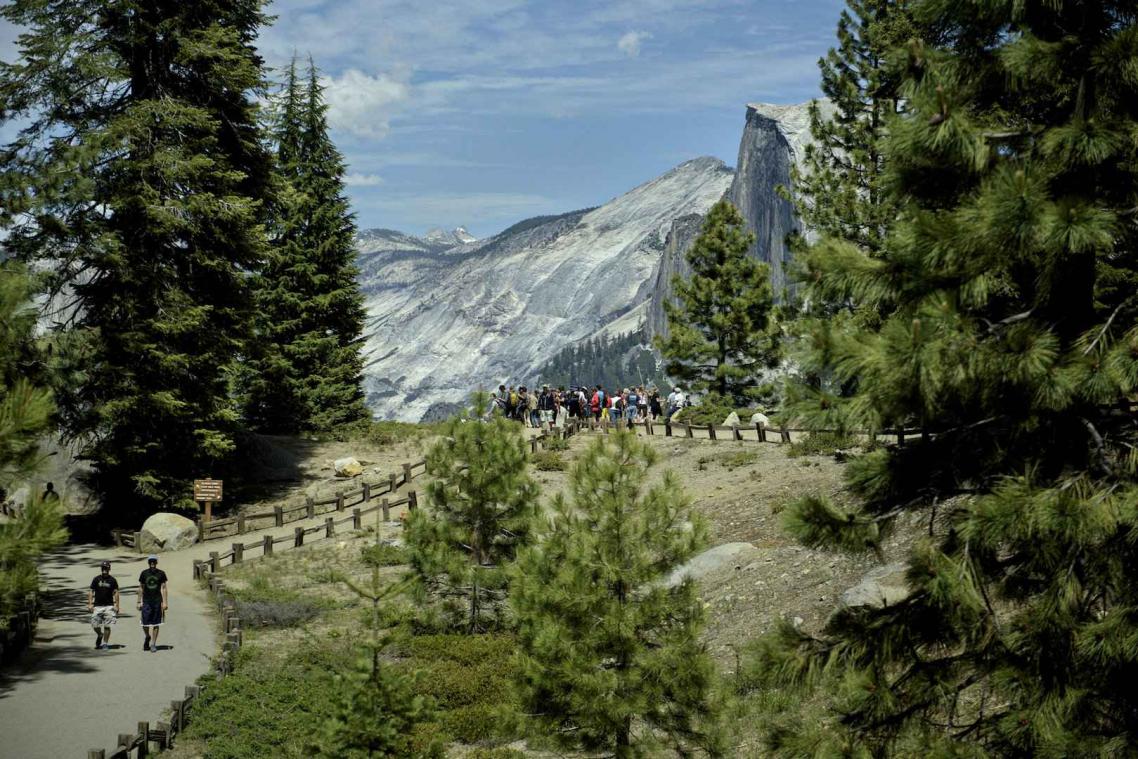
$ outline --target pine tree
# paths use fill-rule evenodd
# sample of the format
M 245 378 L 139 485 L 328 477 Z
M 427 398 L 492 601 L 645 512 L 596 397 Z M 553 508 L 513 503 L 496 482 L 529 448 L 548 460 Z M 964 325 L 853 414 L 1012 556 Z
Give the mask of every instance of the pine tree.
M 31 306 L 32 289 L 25 269 L 12 261 L 0 261 L 0 500 L 5 499 L 12 489 L 24 485 L 37 466 L 40 440 L 49 430 L 54 408 L 51 391 L 34 379 L 43 375 L 41 356 L 32 338 L 37 313 Z M 66 537 L 59 500 L 42 500 L 32 492 L 21 510 L 10 520 L 0 519 L 0 626 L 5 624 L 12 611 L 18 607 L 26 594 L 35 590 L 38 582 L 37 558 L 45 551 L 63 542 Z
M 344 190 L 344 160 L 329 137 L 323 91 L 315 68 L 310 61 L 307 85 L 298 81 L 294 61 L 289 70 L 276 133 L 278 178 L 283 186 L 268 263 L 256 281 L 259 343 L 251 365 L 246 415 L 255 426 L 269 432 L 328 431 L 370 416 L 363 402 L 361 341 L 365 314 L 355 263 L 355 225 Z
M 515 559 L 517 550 L 528 542 L 538 506 L 538 489 L 528 473 L 527 445 L 520 426 L 497 415 L 484 422 L 489 403 L 485 394 L 477 393 L 467 417 L 451 419 L 438 443 L 427 453 L 426 470 L 431 482 L 426 486 L 430 510 L 415 510 L 406 524 L 412 570 L 420 596 L 441 598 L 450 621 L 457 627 L 472 633 L 502 626 L 508 580 L 507 568 Z
M 313 751 L 322 756 L 372 759 L 376 757 L 408 757 L 412 759 L 440 759 L 445 754 L 437 741 L 424 741 L 414 734 L 414 726 L 430 720 L 434 712 L 434 704 L 414 691 L 414 677 L 395 670 L 392 664 L 382 660 L 383 653 L 397 638 L 396 632 L 383 626 L 381 619 L 381 603 L 406 591 L 406 583 L 384 584 L 381 579 L 379 565 L 373 562 L 370 584 L 364 585 L 339 572 L 330 573 L 330 579 L 345 585 L 357 596 L 370 605 L 366 622 L 370 637 L 363 647 L 363 653 L 352 672 L 339 677 L 342 686 L 337 691 L 332 717 L 326 723 L 321 737 Z M 377 529 L 376 546 L 380 545 Z
M 916 427 L 925 434 L 904 446 L 880 449 L 850 463 L 847 484 L 862 504 L 853 510 L 813 496 L 788 509 L 788 525 L 806 543 L 857 549 L 878 547 L 883 528 L 912 509 L 939 505 L 930 536 L 909 555 L 909 597 L 899 604 L 840 612 L 817 638 L 786 628 L 760 645 L 756 665 L 783 687 L 828 683 L 840 718 L 799 724 L 800 737 L 817 754 L 1055 756 L 1121 756 L 1138 751 L 1138 704 L 1131 681 L 1138 666 L 1138 588 L 1133 581 L 1138 558 L 1133 537 L 1138 529 L 1138 444 L 1132 400 L 1138 390 L 1138 232 L 1132 222 L 1138 160 L 1138 76 L 1138 29 L 1132 2 L 972 3 L 926 0 L 913 8 L 920 28 L 935 28 L 947 43 L 940 48 L 915 40 L 905 52 L 904 113 L 888 125 L 883 165 L 904 206 L 878 260 L 832 255 L 818 271 L 887 314 L 880 329 L 857 331 L 836 342 L 831 364 L 838 377 L 858 382 L 848 416 L 860 428 Z
M 714 666 L 699 638 L 705 616 L 694 583 L 689 577 L 669 587 L 666 576 L 705 545 L 707 530 L 673 475 L 667 471 L 661 483 L 645 491 L 646 472 L 656 459 L 654 450 L 627 431 L 611 438 L 595 440 L 572 469 L 571 501 L 559 495 L 554 501 L 552 526 L 540 542 L 520 553 L 510 600 L 519 621 L 520 687 L 525 709 L 545 731 L 568 747 L 614 752 L 617 757 L 641 756 L 662 741 L 675 746 L 684 755 L 697 746 L 716 756 L 723 751 L 717 725 Z
M 777 365 L 779 354 L 779 336 L 772 318 L 773 302 L 767 266 L 746 256 L 754 234 L 744 232 L 744 219 L 730 201 L 720 200 L 709 212 L 700 235 L 685 255 L 693 273 L 690 278 L 674 277 L 673 286 L 677 301 L 664 303 L 670 332 L 667 337 L 658 337 L 656 344 L 666 360 L 666 373 L 690 384 L 692 390 L 713 392 L 737 405 L 744 405 L 754 395 L 760 372 Z
M 812 244 L 800 236 L 793 238 L 797 275 L 809 285 L 809 298 L 804 301 L 793 326 L 797 372 L 787 388 L 786 411 L 801 424 L 828 429 L 846 427 L 845 401 L 856 389 L 856 382 L 837 382 L 827 369 L 836 341 L 844 331 L 878 326 L 881 316 L 876 309 L 861 304 L 865 295 L 847 281 L 828 278 L 826 264 L 832 257 L 881 258 L 886 232 L 900 211 L 900 203 L 886 184 L 883 157 L 886 124 L 900 108 L 899 78 L 894 50 L 912 36 L 915 29 L 907 0 L 848 0 L 837 25 L 837 46 L 819 61 L 822 91 L 829 100 L 825 108 L 815 100 L 809 113 L 812 142 L 805 147 L 803 165 L 792 167 L 793 193 L 798 214 L 814 239 Z
M 266 250 L 260 216 L 269 178 L 268 155 L 262 147 L 254 95 L 262 86 L 262 63 L 252 44 L 264 20 L 260 0 L 177 3 L 155 0 L 46 2 L 15 0 L 2 6 L 3 18 L 22 28 L 19 62 L 0 68 L 0 101 L 5 115 L 28 120 L 14 142 L 6 148 L 0 202 L 9 231 L 7 245 L 16 255 L 53 266 L 56 286 L 69 284 L 75 299 L 69 328 L 89 336 L 89 352 L 75 358 L 82 382 L 58 390 L 66 433 L 79 439 L 95 470 L 93 484 L 108 511 L 131 518 L 162 508 L 193 507 L 188 480 L 205 474 L 220 475 L 234 452 L 238 419 L 228 394 L 229 371 L 247 336 L 251 302 L 245 273 L 258 267 Z

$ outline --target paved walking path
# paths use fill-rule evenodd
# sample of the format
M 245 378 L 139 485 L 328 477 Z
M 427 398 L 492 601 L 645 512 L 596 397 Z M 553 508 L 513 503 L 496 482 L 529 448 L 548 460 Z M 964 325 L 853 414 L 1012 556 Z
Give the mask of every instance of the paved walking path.
M 139 720 L 157 724 L 173 700 L 184 698 L 184 688 L 210 669 L 211 660 L 219 648 L 215 618 L 206 594 L 192 580 L 192 561 L 207 559 L 210 551 L 228 551 L 229 539 L 201 543 L 182 551 L 160 554 L 159 567 L 168 574 L 169 608 L 156 653 L 144 652 L 136 602 L 139 573 L 146 567 L 145 556 L 120 548 L 81 544 L 66 546 L 45 556 L 41 564 L 44 611 L 32 648 L 15 664 L 0 671 L 0 759 L 86 759 L 89 748 L 114 749 L 119 733 L 135 732 Z M 111 639 L 112 650 L 94 650 L 95 637 L 86 608 L 86 591 L 102 560 L 112 561 L 112 573 L 120 583 L 121 613 Z M 267 533 L 277 537 L 292 535 L 295 528 L 323 524 L 324 515 L 313 520 L 299 521 L 241 536 L 246 544 Z

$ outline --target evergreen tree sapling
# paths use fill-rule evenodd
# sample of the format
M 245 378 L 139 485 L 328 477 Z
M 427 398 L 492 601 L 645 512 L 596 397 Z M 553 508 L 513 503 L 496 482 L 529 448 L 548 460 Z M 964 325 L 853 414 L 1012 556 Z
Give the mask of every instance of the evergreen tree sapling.
M 361 343 L 365 314 L 355 263 L 355 224 L 344 189 L 345 162 L 328 134 L 327 108 L 316 68 L 310 63 L 306 82 L 299 81 L 294 61 L 289 70 L 276 128 L 279 199 L 273 214 L 271 249 L 265 266 L 255 279 L 258 340 L 251 355 L 245 404 L 247 418 L 259 429 L 276 432 L 327 431 L 369 417 L 363 401 Z
M 37 557 L 66 539 L 59 499 L 39 499 L 37 488 L 26 481 L 39 464 L 39 442 L 48 433 L 54 408 L 50 390 L 33 380 L 42 373 L 42 360 L 33 338 L 37 312 L 31 305 L 32 290 L 25 268 L 11 261 L 1 261 L 0 266 L 0 501 L 18 487 L 27 486 L 30 492 L 21 509 L 10 519 L 0 519 L 0 631 L 27 594 L 37 589 Z
M 672 282 L 677 301 L 664 303 L 670 334 L 658 338 L 656 344 L 666 360 L 666 370 L 669 375 L 687 383 L 697 392 L 709 391 L 742 407 L 755 395 L 760 371 L 776 366 L 779 358 L 779 334 L 773 319 L 773 299 L 767 266 L 746 255 L 754 235 L 744 231 L 744 220 L 739 212 L 729 201 L 721 200 L 710 209 L 700 235 L 685 255 L 693 271 L 690 278 L 675 277 Z
M 789 527 L 807 543 L 876 547 L 881 527 L 911 508 L 940 503 L 929 537 L 909 555 L 909 596 L 903 603 L 839 613 L 819 638 L 786 629 L 761 646 L 758 667 L 784 686 L 833 677 L 841 719 L 801 725 L 826 744 L 818 752 L 858 749 L 880 755 L 917 750 L 1011 756 L 1126 755 L 1138 746 L 1134 673 L 1138 668 L 1138 586 L 1133 581 L 1138 558 L 1133 537 L 1138 531 L 1138 440 L 1131 401 L 1138 389 L 1138 301 L 1135 297 L 1138 232 L 1132 222 L 1138 166 L 1138 34 L 1132 2 L 972 3 L 926 0 L 913 8 L 919 25 L 942 32 L 942 49 L 915 40 L 906 49 L 905 112 L 889 124 L 883 164 L 904 208 L 878 259 L 835 255 L 818 261 L 819 275 L 862 293 L 863 301 L 887 314 L 880 329 L 854 332 L 836 343 L 830 364 L 839 377 L 858 382 L 847 414 L 861 428 L 914 425 L 927 434 L 902 447 L 875 451 L 849 464 L 848 486 L 864 505 L 853 511 L 813 497 L 788 510 Z
M 507 568 L 515 559 L 518 548 L 528 542 L 538 506 L 538 490 L 528 471 L 527 444 L 520 427 L 496 414 L 487 419 L 488 396 L 478 392 L 468 416 L 450 420 L 439 442 L 427 453 L 426 470 L 430 480 L 427 489 L 429 509 L 415 510 L 407 521 L 407 540 L 416 587 L 422 598 L 432 597 L 442 599 L 444 611 L 454 626 L 472 633 L 502 626 L 508 581 Z
M 705 614 L 691 578 L 669 585 L 668 573 L 700 551 L 706 541 L 706 528 L 670 471 L 658 485 L 645 489 L 648 469 L 655 461 L 654 450 L 627 431 L 610 438 L 595 440 L 572 469 L 570 500 L 560 495 L 554 500 L 552 523 L 541 541 L 520 554 L 510 597 L 519 625 L 520 684 L 525 709 L 543 729 L 568 747 L 615 752 L 616 757 L 642 756 L 663 741 L 686 753 L 698 746 L 715 755 L 722 751 L 722 738 L 718 730 L 713 664 L 699 638 Z
M 77 385 L 61 385 L 57 392 L 66 433 L 78 439 L 94 467 L 93 485 L 116 519 L 134 518 L 162 508 L 193 507 L 189 481 L 207 472 L 218 474 L 234 452 L 238 418 L 229 395 L 230 367 L 243 348 L 252 312 L 246 272 L 257 269 L 266 251 L 260 205 L 267 193 L 270 166 L 258 126 L 256 94 L 262 87 L 262 62 L 253 45 L 264 19 L 261 0 L 236 0 L 183 3 L 13 0 L 0 7 L 4 19 L 22 29 L 17 62 L 0 66 L 0 106 L 7 117 L 24 119 L 24 127 L 4 150 L 0 199 L 0 224 L 8 227 L 7 249 L 20 258 L 42 262 L 54 270 L 56 287 L 74 295 L 67 322 L 60 327 L 87 334 L 91 352 L 78 358 Z
M 338 677 L 343 685 L 337 692 L 332 716 L 326 723 L 322 734 L 313 749 L 320 756 L 371 759 L 382 757 L 421 759 L 441 759 L 445 754 L 438 741 L 425 739 L 416 734 L 415 727 L 432 719 L 434 706 L 428 699 L 414 693 L 414 676 L 399 672 L 390 662 L 383 661 L 382 654 L 397 638 L 397 631 L 384 627 L 381 617 L 381 604 L 406 592 L 406 582 L 384 583 L 381 577 L 379 563 L 372 562 L 370 584 L 359 583 L 341 571 L 329 572 L 329 579 L 343 584 L 368 605 L 365 623 L 369 636 L 354 670 Z M 375 546 L 380 546 L 378 529 Z

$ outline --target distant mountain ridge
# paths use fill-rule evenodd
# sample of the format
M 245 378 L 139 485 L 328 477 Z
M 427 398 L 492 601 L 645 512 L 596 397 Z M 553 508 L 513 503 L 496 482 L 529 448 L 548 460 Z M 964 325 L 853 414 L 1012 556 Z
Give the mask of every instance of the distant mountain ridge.
M 592 339 L 636 333 L 646 340 L 666 329 L 662 304 L 671 297 L 671 275 L 689 273 L 684 255 L 698 234 L 705 213 L 723 196 L 739 207 L 756 240 L 750 255 L 769 263 L 776 294 L 788 286 L 786 235 L 799 231 L 793 206 L 776 188 L 790 185 L 792 165 L 801 162 L 809 136 L 808 104 L 784 106 L 749 104 L 735 170 L 714 157 L 695 158 L 598 207 L 523 220 L 489 238 L 477 240 L 461 227 L 449 232 L 436 228 L 420 238 L 393 230 L 366 230 L 359 234 L 361 282 L 369 314 L 365 350 L 365 380 L 368 402 L 378 417 L 415 421 L 452 412 L 475 388 L 536 382 L 538 371 L 567 347 Z M 825 113 L 830 103 L 819 101 Z

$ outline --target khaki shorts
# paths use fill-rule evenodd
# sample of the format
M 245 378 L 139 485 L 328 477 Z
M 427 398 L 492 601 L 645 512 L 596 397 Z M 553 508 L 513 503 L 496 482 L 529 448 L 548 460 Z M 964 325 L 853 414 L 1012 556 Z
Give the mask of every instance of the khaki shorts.
M 96 606 L 93 611 L 91 621 L 91 626 L 96 629 L 115 625 L 117 621 L 117 615 L 113 606 Z

